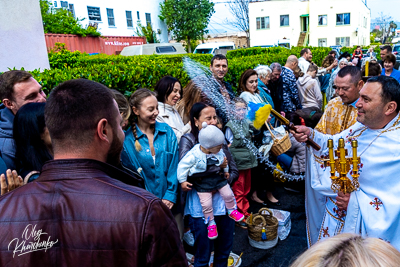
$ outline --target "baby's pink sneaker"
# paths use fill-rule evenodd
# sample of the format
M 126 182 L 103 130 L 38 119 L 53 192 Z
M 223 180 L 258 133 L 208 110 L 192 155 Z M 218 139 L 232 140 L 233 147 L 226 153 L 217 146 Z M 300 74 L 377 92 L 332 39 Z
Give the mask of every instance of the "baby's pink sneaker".
M 242 221 L 244 219 L 244 215 L 237 211 L 238 210 L 233 210 L 229 215 L 229 217 L 236 221 L 237 222 Z
M 218 236 L 217 228 L 215 224 L 213 225 L 211 225 L 207 227 L 208 231 L 208 238 L 211 239 L 216 239 Z

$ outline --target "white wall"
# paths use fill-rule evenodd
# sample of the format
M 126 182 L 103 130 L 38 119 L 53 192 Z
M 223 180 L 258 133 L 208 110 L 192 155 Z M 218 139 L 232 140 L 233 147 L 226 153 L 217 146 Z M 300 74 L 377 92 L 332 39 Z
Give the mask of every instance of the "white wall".
M 251 2 L 249 5 L 250 29 L 250 46 L 273 45 L 277 44 L 279 40 L 285 38 L 290 40 L 291 46 L 296 46 L 300 35 L 300 15 L 308 14 L 308 2 L 301 2 L 297 0 L 291 0 L 287 1 L 279 1 L 257 2 Z M 270 21 L 270 29 L 256 29 L 256 17 L 265 17 L 269 15 Z M 280 26 L 280 15 L 286 15 L 289 14 L 289 26 Z
M 98 28 L 102 35 L 107 36 L 136 36 L 135 32 L 137 25 L 137 11 L 139 11 L 141 25 L 146 25 L 146 20 L 145 13 L 151 13 L 151 22 L 154 30 L 160 29 L 162 34 L 157 34 L 157 38 L 162 42 L 168 42 L 168 37 L 167 28 L 164 22 L 163 22 L 157 17 L 160 13 L 160 8 L 159 4 L 164 0 L 145 0 L 147 1 L 131 0 L 71 0 L 67 2 L 74 5 L 75 16 L 79 18 L 86 18 L 80 23 L 86 27 L 89 22 L 98 22 Z M 87 6 L 98 7 L 100 8 L 101 16 L 101 22 L 95 21 L 89 21 Z M 107 8 L 113 9 L 114 12 L 115 26 L 108 26 Z M 126 15 L 125 11 L 131 11 L 132 13 L 133 27 L 128 27 L 127 24 Z
M 42 21 L 39 4 L 38 0 L 19 0 L 17 1 L 0 1 L 0 71 L 6 71 L 10 68 L 19 68 L 23 67 L 27 70 L 42 69 L 50 69 L 47 53 Z
M 369 45 L 370 41 L 369 37 L 370 33 L 370 11 L 361 0 L 333 0 L 329 1 L 323 0 L 310 0 L 310 46 L 318 46 L 318 39 L 323 38 L 327 38 L 327 46 L 331 46 L 336 45 L 336 37 L 350 37 L 350 46 L 359 45 Z M 336 25 L 336 15 L 343 13 L 350 13 L 350 25 Z M 327 19 L 328 21 L 326 26 L 318 26 L 318 15 L 327 15 Z M 367 22 L 366 27 L 364 27 L 364 17 L 367 17 Z
M 331 46 L 336 45 L 336 37 L 350 37 L 350 46 L 357 45 L 369 45 L 370 41 L 369 37 L 370 33 L 370 11 L 361 0 L 311 0 L 307 1 L 291 0 L 271 0 L 273 1 L 253 2 L 249 3 L 250 31 L 250 46 L 273 45 L 277 44 L 278 40 L 285 38 L 290 40 L 291 46 L 297 46 L 301 30 L 301 24 L 300 15 L 309 14 L 310 46 L 318 46 L 318 39 L 327 38 L 327 46 Z M 336 13 L 350 13 L 350 25 L 336 25 Z M 270 29 L 256 29 L 256 18 L 270 16 Z M 280 27 L 280 15 L 285 15 L 289 13 L 289 27 Z M 327 15 L 328 22 L 326 26 L 318 26 L 318 15 Z M 368 19 L 364 28 L 364 17 Z

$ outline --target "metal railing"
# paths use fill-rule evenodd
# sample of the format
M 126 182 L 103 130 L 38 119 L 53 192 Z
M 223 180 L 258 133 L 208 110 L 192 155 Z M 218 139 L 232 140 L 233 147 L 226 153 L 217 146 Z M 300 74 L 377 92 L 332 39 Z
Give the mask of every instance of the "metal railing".
M 307 46 L 309 45 L 309 26 L 308 24 L 307 30 L 304 41 L 304 44 L 302 45 Z

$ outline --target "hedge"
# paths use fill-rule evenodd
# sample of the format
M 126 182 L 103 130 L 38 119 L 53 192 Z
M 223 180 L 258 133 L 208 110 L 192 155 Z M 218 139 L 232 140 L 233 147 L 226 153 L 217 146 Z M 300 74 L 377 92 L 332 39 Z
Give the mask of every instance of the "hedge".
M 128 96 L 138 88 L 142 87 L 146 88 L 153 89 L 157 81 L 165 75 L 170 75 L 180 80 L 184 87 L 190 79 L 187 74 L 183 69 L 182 57 L 188 57 L 206 66 L 209 66 L 212 55 L 196 54 L 172 55 L 149 55 L 124 57 L 119 55 L 109 55 L 101 54 L 92 56 L 78 51 L 72 52 L 65 49 L 65 46 L 59 45 L 56 49 L 48 53 L 51 69 L 42 71 L 36 70 L 31 72 L 35 79 L 39 81 L 42 86 L 44 91 L 48 94 L 52 88 L 64 81 L 72 79 L 83 78 L 99 82 L 111 88 L 117 89 Z M 233 85 L 234 90 L 236 90 L 240 76 L 246 69 L 253 68 L 260 64 L 269 65 L 275 61 L 283 65 L 289 55 L 293 54 L 299 57 L 302 47 L 294 47 L 290 50 L 282 47 L 273 47 L 271 48 L 254 48 L 240 49 L 229 51 L 227 55 L 229 66 L 229 70 L 225 80 Z M 331 49 L 325 48 L 310 47 L 313 53 L 313 61 L 319 65 Z
M 258 55 L 273 55 L 281 57 L 285 57 L 284 62 L 275 61 L 284 64 L 286 60 L 289 55 L 295 55 L 300 58 L 300 52 L 304 47 L 293 47 L 289 49 L 282 47 L 276 47 L 266 48 L 254 47 L 252 48 L 247 48 L 239 49 L 228 51 L 227 56 L 228 59 L 233 59 L 240 58 L 244 59 L 249 56 Z M 313 60 L 317 65 L 321 65 L 322 61 L 328 54 L 332 49 L 325 47 L 307 47 L 312 51 L 313 55 Z
M 147 56 L 136 56 L 126 57 L 114 55 L 103 55 L 105 54 L 91 56 L 78 52 L 72 52 L 65 50 L 56 52 L 49 52 L 49 58 L 51 69 L 42 71 L 36 70 L 32 72 L 33 76 L 42 84 L 43 90 L 47 93 L 59 83 L 70 79 L 85 78 L 99 82 L 111 88 L 117 89 L 126 95 L 129 95 L 138 88 L 142 87 L 152 89 L 160 78 L 166 75 L 170 75 L 180 80 L 182 85 L 186 85 L 190 79 L 187 74 L 183 69 L 183 65 L 182 58 L 186 56 L 208 66 L 213 55 L 202 55 L 192 54 L 159 56 L 155 55 Z M 290 54 L 289 50 L 280 48 L 282 52 L 278 53 L 257 54 L 252 56 L 239 56 L 235 58 L 229 57 L 229 71 L 225 79 L 236 89 L 240 76 L 246 69 L 253 68 L 260 64 L 264 64 L 268 65 L 274 62 L 278 62 L 283 65 Z

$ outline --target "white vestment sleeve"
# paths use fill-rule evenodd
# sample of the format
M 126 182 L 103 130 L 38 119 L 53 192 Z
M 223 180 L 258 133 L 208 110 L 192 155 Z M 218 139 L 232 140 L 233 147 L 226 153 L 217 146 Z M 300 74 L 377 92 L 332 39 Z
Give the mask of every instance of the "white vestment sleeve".
M 360 209 L 356 192 L 355 191 L 351 193 L 351 194 L 347 209 L 347 214 L 343 230 L 343 232 L 348 233 L 353 233 L 360 234 L 361 232 L 361 216 Z

